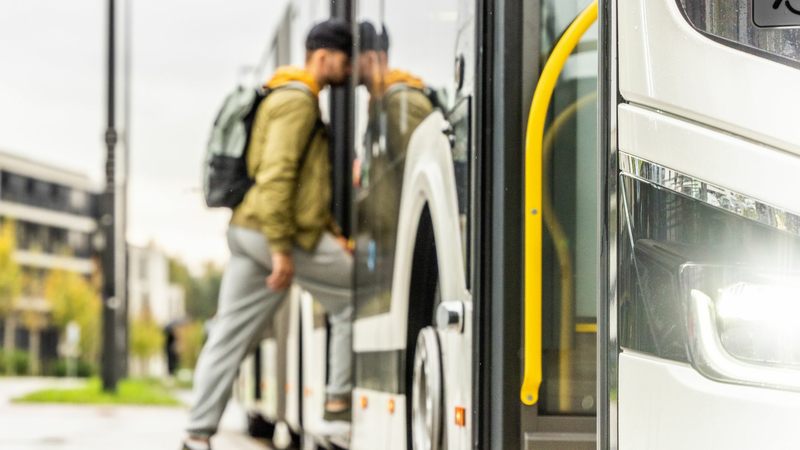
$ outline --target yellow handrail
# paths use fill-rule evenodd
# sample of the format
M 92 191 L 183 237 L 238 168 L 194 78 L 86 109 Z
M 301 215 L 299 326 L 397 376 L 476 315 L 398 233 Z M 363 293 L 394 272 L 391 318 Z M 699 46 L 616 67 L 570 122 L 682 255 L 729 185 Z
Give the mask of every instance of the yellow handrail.
M 549 105 L 556 82 L 567 59 L 577 45 L 581 37 L 596 20 L 598 13 L 598 4 L 596 0 L 586 8 L 570 26 L 557 44 L 546 64 L 538 83 L 534 96 L 529 117 L 526 137 L 525 240 L 525 345 L 524 378 L 521 390 L 521 400 L 525 405 L 537 404 L 539 389 L 542 379 L 542 227 L 542 147 L 545 121 Z

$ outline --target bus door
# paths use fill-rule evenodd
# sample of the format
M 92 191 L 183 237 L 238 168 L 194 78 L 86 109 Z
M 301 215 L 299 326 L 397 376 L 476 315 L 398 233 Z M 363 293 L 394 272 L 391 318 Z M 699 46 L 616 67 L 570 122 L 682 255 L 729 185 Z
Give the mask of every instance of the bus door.
M 413 393 L 418 374 L 453 372 L 446 389 L 437 382 L 431 415 L 435 417 L 429 436 L 435 450 L 444 439 L 457 443 L 456 449 L 469 445 L 469 424 L 456 425 L 454 417 L 459 410 L 462 418 L 470 406 L 470 333 L 467 329 L 434 331 L 435 311 L 443 299 L 464 310 L 469 297 L 465 285 L 465 260 L 460 247 L 466 235 L 466 221 L 455 206 L 456 193 L 451 182 L 455 155 L 466 161 L 470 104 L 455 76 L 456 46 L 472 31 L 459 11 L 458 0 L 362 0 L 356 3 L 359 51 L 354 68 L 358 86 L 355 92 L 356 150 L 357 158 L 354 169 L 355 197 L 355 318 L 353 330 L 355 376 L 352 448 L 411 449 L 412 415 L 424 422 L 425 413 L 413 413 Z M 435 371 L 415 369 L 418 339 L 422 330 L 436 349 L 425 353 L 439 369 Z M 446 411 L 449 434 L 444 433 Z M 420 399 L 433 390 L 421 390 Z M 462 179 L 469 178 L 464 169 Z
M 524 449 L 596 449 L 597 381 L 597 260 L 598 238 L 597 74 L 598 62 L 597 29 L 595 24 L 585 31 L 569 55 L 552 92 L 552 99 L 540 107 L 545 125 L 541 138 L 541 153 L 526 151 L 526 184 L 531 195 L 530 183 L 541 183 L 532 189 L 541 196 L 538 201 L 526 203 L 526 248 L 534 241 L 542 244 L 535 258 L 526 258 L 526 374 L 522 392 Z M 580 13 L 589 6 L 591 0 L 542 0 L 540 14 L 540 68 L 544 68 L 559 41 L 570 37 L 566 31 Z M 530 298 L 540 295 L 540 329 L 529 320 L 539 309 Z M 534 359 L 541 368 L 541 383 L 537 385 L 531 366 Z M 540 332 L 541 353 L 531 357 L 536 345 L 530 338 L 536 338 Z M 532 219 L 540 221 L 538 230 L 531 234 L 528 223 Z M 538 90 L 544 89 L 540 80 Z
M 800 440 L 800 339 L 796 322 L 800 306 L 800 191 L 800 139 L 796 124 L 800 93 L 800 2 L 744 0 L 618 0 L 607 9 L 618 12 L 607 35 L 608 95 L 607 204 L 603 206 L 608 224 L 608 357 L 604 359 L 609 395 L 608 449 L 796 449 Z

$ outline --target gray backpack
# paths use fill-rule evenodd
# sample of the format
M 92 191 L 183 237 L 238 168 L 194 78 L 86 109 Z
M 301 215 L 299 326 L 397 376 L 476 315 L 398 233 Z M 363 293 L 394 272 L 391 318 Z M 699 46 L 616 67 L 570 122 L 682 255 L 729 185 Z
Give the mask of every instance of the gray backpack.
M 257 89 L 240 86 L 225 99 L 216 119 L 207 145 L 204 176 L 204 191 L 206 203 L 210 207 L 224 207 L 233 209 L 241 203 L 255 181 L 248 175 L 246 156 L 253 124 L 259 105 L 269 94 L 277 89 L 291 88 L 311 92 L 305 84 L 298 82 L 292 82 L 275 89 Z M 307 143 L 299 165 L 302 166 L 310 144 L 322 124 L 318 119 Z

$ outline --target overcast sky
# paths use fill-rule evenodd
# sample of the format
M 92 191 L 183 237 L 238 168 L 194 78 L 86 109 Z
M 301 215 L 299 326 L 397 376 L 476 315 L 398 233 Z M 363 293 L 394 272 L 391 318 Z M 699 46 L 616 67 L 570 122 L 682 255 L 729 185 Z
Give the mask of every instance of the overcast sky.
M 224 235 L 230 213 L 205 209 L 200 188 L 204 146 L 216 111 L 227 93 L 236 85 L 240 66 L 255 64 L 269 41 L 286 0 L 141 0 L 133 3 L 132 103 L 130 172 L 129 241 L 142 245 L 152 240 L 171 255 L 177 255 L 196 268 L 205 260 L 226 261 L 228 253 Z M 102 180 L 105 150 L 102 138 L 105 125 L 105 78 L 106 0 L 0 0 L 0 150 L 84 173 L 99 184 Z

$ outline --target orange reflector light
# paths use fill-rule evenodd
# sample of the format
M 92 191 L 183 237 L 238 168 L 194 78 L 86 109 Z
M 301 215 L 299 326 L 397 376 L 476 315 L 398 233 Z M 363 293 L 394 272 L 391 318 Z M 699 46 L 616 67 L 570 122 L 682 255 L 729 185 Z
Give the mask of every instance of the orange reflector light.
M 455 423 L 457 426 L 464 427 L 466 426 L 466 421 L 465 408 L 463 407 L 456 407 L 455 410 Z
M 360 160 L 357 157 L 353 162 L 353 167 L 352 171 L 353 177 L 353 187 L 361 187 L 362 171 L 362 165 Z
M 364 395 L 364 397 L 361 397 L 360 404 L 361 404 L 361 408 L 364 409 L 367 407 L 368 403 L 367 399 Z
M 285 390 L 286 392 L 290 392 L 291 388 L 290 389 L 290 385 L 291 384 L 287 383 L 285 385 Z
M 260 384 L 260 386 L 262 390 L 266 389 L 266 382 L 264 381 L 263 380 Z
M 395 409 L 395 403 L 393 399 L 390 399 L 388 402 L 388 410 L 390 414 L 393 414 Z
M 311 388 L 305 388 L 304 391 L 305 396 L 311 396 L 313 391 L 312 390 Z

